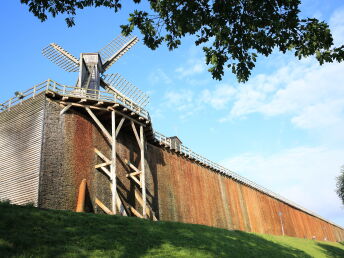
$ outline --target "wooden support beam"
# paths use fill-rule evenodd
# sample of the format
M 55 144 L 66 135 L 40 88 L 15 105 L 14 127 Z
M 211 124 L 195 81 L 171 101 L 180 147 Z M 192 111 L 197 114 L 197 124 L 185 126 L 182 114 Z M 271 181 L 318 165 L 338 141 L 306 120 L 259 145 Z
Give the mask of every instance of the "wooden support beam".
M 98 119 L 95 115 L 90 109 L 89 107 L 85 107 L 86 110 L 98 126 L 106 137 L 107 139 L 110 143 L 111 144 L 113 144 L 113 140 L 112 137 L 106 129 Z
M 95 168 L 99 168 L 110 165 L 113 163 L 111 161 L 109 162 L 102 163 L 95 165 Z
M 104 161 L 109 162 L 110 162 L 110 159 L 109 159 L 102 153 L 96 148 L 94 148 L 94 150 L 98 156 L 104 160 Z
M 96 197 L 95 202 L 105 213 L 110 215 L 114 215 L 114 213 L 108 208 L 98 199 Z
M 86 195 L 86 179 L 83 179 L 81 182 L 80 187 L 79 185 L 79 190 L 77 203 L 76 212 L 84 212 L 85 199 Z
M 104 102 L 103 101 L 99 101 L 94 105 L 96 106 L 100 106 L 104 104 Z
M 138 172 L 129 173 L 125 176 L 127 177 L 134 176 L 138 175 L 142 173 L 141 171 L 136 171 Z
M 118 194 L 117 195 L 117 207 L 122 216 L 128 216 L 122 201 Z
M 112 178 L 111 173 L 108 169 L 104 167 L 100 167 L 101 170 L 108 176 L 111 181 L 112 181 Z
M 142 188 L 142 185 L 140 181 L 134 176 L 130 175 L 129 177 L 132 179 Z
M 143 217 L 145 218 L 147 217 L 146 210 L 146 194 L 145 175 L 145 164 L 144 145 L 144 139 L 143 130 L 143 126 L 140 126 L 140 137 L 141 143 L 140 141 L 141 149 L 141 171 L 142 173 L 140 178 L 141 182 L 142 193 L 143 205 L 142 204 L 143 208 L 142 214 L 143 212 Z
M 64 113 L 73 105 L 69 104 L 66 106 L 60 111 L 60 115 L 64 114 Z
M 133 131 L 138 144 L 141 150 L 143 146 L 141 144 L 141 140 L 138 135 L 136 128 L 136 127 L 133 121 L 131 121 L 131 126 Z
M 157 221 L 157 219 L 154 214 L 151 208 L 152 207 L 148 207 L 147 211 L 146 209 L 146 213 L 153 221 Z M 143 206 L 143 200 L 141 196 L 141 195 L 137 189 L 135 189 L 135 197 L 141 206 Z
M 124 159 L 126 164 L 131 168 L 137 172 L 141 173 L 141 171 L 137 168 L 131 163 L 129 163 L 131 162 L 126 159 Z
M 130 205 L 128 205 L 132 213 L 136 216 L 140 218 L 144 218 L 143 217 L 135 208 Z
M 88 108 L 98 110 L 107 111 L 107 109 L 103 107 L 101 107 L 90 105 L 86 105 L 78 103 L 71 103 L 73 107 L 74 106 L 85 108 L 88 107 Z M 64 102 L 66 104 L 71 102 Z
M 118 127 L 117 125 L 116 134 L 116 138 L 117 136 L 118 135 L 121 128 L 125 120 L 125 117 L 121 117 L 123 118 L 120 120 Z
M 88 105 L 77 103 L 71 102 L 57 101 L 57 102 L 62 104 L 65 105 L 71 104 L 73 106 L 85 108 L 87 107 L 91 109 L 105 111 L 110 111 L 107 108 L 103 107 L 101 107 L 93 105 Z M 127 115 L 120 111 L 118 111 L 116 110 L 115 112 L 123 117 L 124 117 L 130 120 L 139 125 L 145 126 L 145 128 L 147 123 L 148 125 L 149 121 L 147 120 L 146 120 L 145 124 L 140 122 L 133 118 Z
M 145 124 L 140 122 L 133 118 L 127 115 L 122 112 L 118 111 L 115 112 L 126 118 L 130 120 L 139 125 L 146 126 Z
M 115 215 L 116 213 L 117 194 L 117 190 L 116 171 L 116 120 L 115 122 L 116 114 L 114 110 L 111 112 L 112 134 L 112 145 L 111 160 L 111 164 L 110 168 L 112 180 L 112 186 L 111 191 L 112 189 L 112 210 Z

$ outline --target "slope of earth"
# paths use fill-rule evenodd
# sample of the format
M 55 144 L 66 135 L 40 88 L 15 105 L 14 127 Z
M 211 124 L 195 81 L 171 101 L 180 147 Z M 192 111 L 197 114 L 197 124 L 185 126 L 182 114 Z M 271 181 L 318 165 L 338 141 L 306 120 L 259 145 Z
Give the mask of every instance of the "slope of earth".
M 344 257 L 344 243 L 323 242 L 287 237 L 255 234 L 238 231 L 231 231 L 198 225 L 169 222 L 155 222 L 129 217 L 113 216 L 50 210 L 43 210 L 32 207 L 17 206 L 6 203 L 0 203 L 0 257 L 7 257 L 192 257 L 324 257 Z

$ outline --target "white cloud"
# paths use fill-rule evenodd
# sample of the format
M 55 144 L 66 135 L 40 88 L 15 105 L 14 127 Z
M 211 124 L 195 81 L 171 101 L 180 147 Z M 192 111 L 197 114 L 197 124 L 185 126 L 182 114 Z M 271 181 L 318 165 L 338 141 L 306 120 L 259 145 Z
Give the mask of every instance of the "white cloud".
M 213 108 L 218 109 L 222 109 L 226 107 L 227 103 L 231 101 L 236 93 L 236 89 L 235 88 L 228 85 L 218 85 L 214 91 L 210 91 L 209 89 L 203 90 L 201 93 L 201 100 L 205 103 L 206 103 L 210 104 Z
M 222 109 L 226 103 L 229 110 L 229 115 L 220 120 L 224 121 L 246 116 L 253 113 L 259 113 L 269 117 L 286 114 L 290 116 L 290 121 L 297 127 L 304 129 L 308 129 L 332 127 L 336 127 L 337 131 L 344 130 L 344 63 L 332 63 L 321 66 L 312 58 L 299 61 L 293 61 L 269 75 L 263 74 L 259 75 L 254 78 L 246 85 L 237 88 L 234 95 L 229 99 L 226 95 L 218 95 L 218 102 L 223 103 Z M 225 86 L 224 90 L 233 91 L 233 87 L 229 86 Z M 215 96 L 217 89 L 206 94 Z M 213 102 L 209 103 L 213 106 Z
M 172 82 L 171 78 L 160 68 L 157 69 L 149 74 L 149 81 L 153 84 L 157 84 L 161 83 L 166 84 L 171 84 Z
M 218 94 L 218 89 L 212 90 L 204 90 L 203 95 L 207 97 L 211 96 L 209 104 L 215 108 L 219 107 L 223 109 L 227 107 L 230 110 L 228 115 L 220 119 L 222 122 L 240 117 L 245 117 L 250 114 L 255 113 L 259 113 L 266 116 L 289 115 L 291 121 L 295 126 L 303 129 L 330 128 L 338 132 L 344 129 L 344 71 L 344 63 L 328 63 L 320 66 L 314 58 L 307 58 L 309 59 L 297 60 L 293 59 L 270 74 L 264 73 L 254 77 L 246 84 L 235 88 L 229 85 L 222 87 L 222 91 L 228 91 L 232 92 L 236 89 L 234 94 L 229 97 L 225 94 Z M 335 11 L 330 20 L 330 26 L 337 44 L 344 44 L 344 8 Z M 275 63 L 282 54 L 275 54 L 273 59 L 268 61 Z
M 338 197 L 335 192 L 335 177 L 339 175 L 340 166 L 344 164 L 344 150 L 333 150 L 322 147 L 301 147 L 297 148 L 287 149 L 271 155 L 265 155 L 248 153 L 239 155 L 228 159 L 221 163 L 229 168 L 250 179 L 300 205 L 324 217 L 340 224 L 344 226 L 344 210 Z
M 280 54 L 274 54 L 273 58 L 268 61 L 274 63 L 279 63 L 279 67 L 273 68 L 274 72 L 260 74 L 250 79 L 248 83 L 244 85 L 234 85 L 224 84 L 216 87 L 213 82 L 211 88 L 205 89 L 199 93 L 194 92 L 192 100 L 188 99 L 185 103 L 197 105 L 200 101 L 216 109 L 228 109 L 228 115 L 227 115 L 218 120 L 222 122 L 242 117 L 246 117 L 250 114 L 254 113 L 258 113 L 268 117 L 283 115 L 287 115 L 292 123 L 295 127 L 308 130 L 313 129 L 320 130 L 329 129 L 339 137 L 338 132 L 344 131 L 344 63 L 328 63 L 320 66 L 314 57 L 300 60 Z M 190 77 L 205 70 L 204 60 L 197 58 L 196 51 L 190 51 L 190 57 L 187 64 L 178 68 L 179 77 L 187 77 L 183 79 L 186 83 L 191 79 L 196 79 Z M 344 8 L 335 12 L 330 20 L 330 24 L 336 38 L 344 41 L 344 22 L 342 18 L 344 15 Z M 281 56 L 286 57 L 282 60 L 290 59 L 288 63 L 279 61 Z M 181 112 L 186 109 L 180 108 Z M 344 140 L 344 134 L 341 138 Z
M 166 92 L 163 98 L 164 100 L 164 104 L 168 107 L 178 111 L 181 113 L 180 118 L 184 119 L 194 114 L 202 108 L 202 106 L 200 100 L 201 99 L 195 98 L 194 91 L 182 89 L 184 90 L 171 90 Z
M 292 122 L 297 126 L 301 128 L 309 129 L 321 127 L 324 128 L 334 126 L 338 126 L 344 128 L 344 121 L 343 119 L 344 115 L 343 110 L 344 112 L 344 99 L 336 99 L 334 100 L 326 101 L 309 106 L 304 108 L 304 110 L 296 116 L 292 118 Z
M 197 106 L 201 103 L 209 105 L 215 109 L 228 109 L 229 111 L 227 116 L 220 119 L 221 122 L 247 116 L 253 113 L 258 113 L 269 117 L 288 114 L 290 121 L 297 127 L 303 129 L 324 129 L 329 128 L 338 132 L 344 129 L 344 63 L 332 63 L 321 66 L 312 58 L 302 60 L 294 60 L 270 74 L 260 74 L 251 79 L 249 83 L 235 87 L 229 84 L 213 85 L 211 89 L 206 89 L 198 93 L 188 90 L 169 92 L 165 94 L 165 99 L 172 99 L 168 102 L 178 102 L 177 110 L 184 112 L 186 107 Z
M 204 58 L 189 58 L 186 63 L 187 64 L 178 67 L 178 68 L 174 71 L 180 75 L 178 77 L 182 79 L 182 78 L 189 77 L 203 73 L 206 69 Z
M 193 45 L 189 48 L 187 56 L 185 58 L 185 63 L 184 63 L 180 65 L 175 69 L 175 74 L 176 72 L 178 79 L 182 79 L 190 84 L 196 85 L 199 84 L 204 84 L 204 82 L 202 81 L 206 81 L 208 80 L 200 80 L 199 78 L 195 79 L 194 77 L 201 74 L 206 71 L 206 66 L 203 54 L 200 48 Z

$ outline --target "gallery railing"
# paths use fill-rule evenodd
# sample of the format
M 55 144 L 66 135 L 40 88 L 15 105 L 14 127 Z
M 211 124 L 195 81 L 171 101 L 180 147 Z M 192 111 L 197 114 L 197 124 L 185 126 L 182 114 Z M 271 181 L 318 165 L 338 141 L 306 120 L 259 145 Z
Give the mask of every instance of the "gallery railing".
M 97 101 L 104 101 L 108 102 L 119 103 L 132 111 L 145 118 L 150 120 L 149 114 L 146 110 L 139 106 L 128 98 L 122 97 L 124 96 L 112 92 L 104 91 L 93 89 L 86 89 L 78 87 L 64 85 L 56 82 L 50 79 L 38 84 L 31 88 L 22 92 L 16 92 L 16 96 L 13 97 L 3 103 L 0 104 L 0 112 L 7 110 L 10 110 L 13 106 L 23 102 L 25 99 L 34 98 L 38 94 L 44 91 L 51 91 L 64 96 L 71 97 L 80 97 L 89 99 Z

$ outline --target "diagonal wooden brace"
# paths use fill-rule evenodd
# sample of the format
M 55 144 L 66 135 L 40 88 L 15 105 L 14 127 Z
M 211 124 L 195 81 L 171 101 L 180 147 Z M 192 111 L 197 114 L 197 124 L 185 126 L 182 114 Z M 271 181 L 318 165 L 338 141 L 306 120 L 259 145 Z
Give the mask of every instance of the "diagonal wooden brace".
M 107 207 L 98 199 L 96 197 L 95 202 L 105 213 L 110 215 L 114 215 L 114 213 Z
M 107 130 L 95 115 L 91 110 L 89 107 L 85 107 L 86 110 L 98 126 L 101 130 L 105 136 L 106 138 L 110 143 L 111 144 L 113 144 L 112 136 L 110 134 Z
M 113 163 L 110 161 L 108 162 L 102 163 L 95 165 L 95 168 L 99 168 L 110 165 Z

